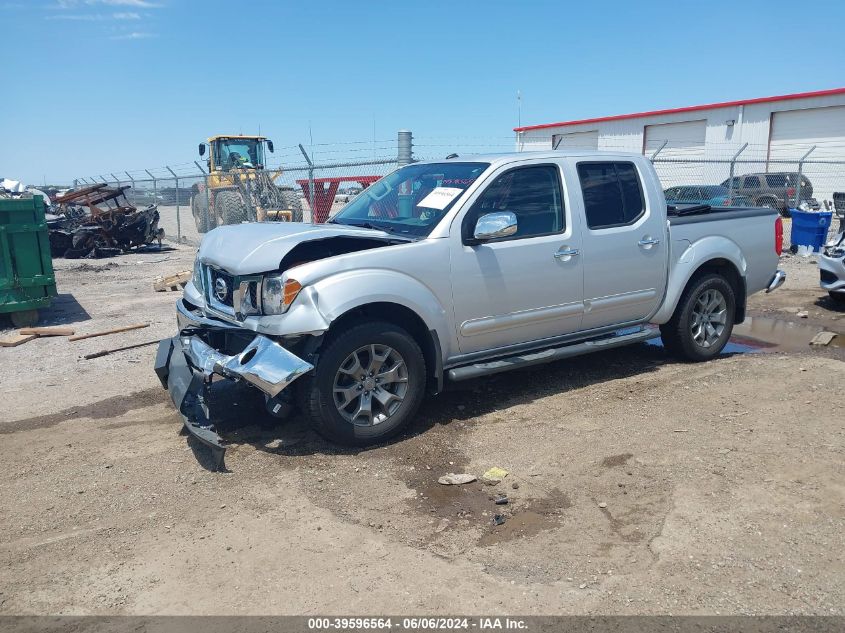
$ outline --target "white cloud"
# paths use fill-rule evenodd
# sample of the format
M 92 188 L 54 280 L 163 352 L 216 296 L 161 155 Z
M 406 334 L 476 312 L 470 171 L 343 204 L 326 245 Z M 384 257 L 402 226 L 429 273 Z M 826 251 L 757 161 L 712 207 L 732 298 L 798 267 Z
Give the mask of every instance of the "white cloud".
M 55 0 L 55 4 L 49 6 L 48 8 L 61 10 L 76 9 L 85 6 L 102 6 L 121 7 L 143 9 L 150 9 L 161 8 L 165 5 L 160 2 L 154 2 L 150 0 Z
M 112 36 L 108 39 L 117 40 L 132 40 L 147 39 L 156 37 L 155 33 L 143 32 L 131 32 L 123 34 Z
M 52 14 L 46 17 L 47 20 L 60 20 L 83 21 L 101 21 L 107 18 L 100 14 L 70 14 L 60 13 L 58 14 Z
M 141 20 L 142 16 L 136 12 L 116 12 L 111 14 L 89 13 L 54 13 L 46 16 L 46 19 L 51 20 L 86 21 L 93 22 L 112 20 L 124 21 L 127 20 Z
M 102 4 L 112 6 L 121 6 L 147 9 L 156 8 L 161 8 L 163 5 L 157 2 L 152 2 L 148 0 L 86 0 L 86 4 Z

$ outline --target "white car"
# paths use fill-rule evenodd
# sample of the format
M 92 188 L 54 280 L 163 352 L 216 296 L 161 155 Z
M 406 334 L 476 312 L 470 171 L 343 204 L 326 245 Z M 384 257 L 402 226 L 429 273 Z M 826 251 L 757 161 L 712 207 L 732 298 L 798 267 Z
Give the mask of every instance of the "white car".
M 830 297 L 838 302 L 845 303 L 845 234 L 842 223 L 840 223 L 840 231 L 822 250 L 818 260 L 820 272 L 820 286 L 829 293 Z

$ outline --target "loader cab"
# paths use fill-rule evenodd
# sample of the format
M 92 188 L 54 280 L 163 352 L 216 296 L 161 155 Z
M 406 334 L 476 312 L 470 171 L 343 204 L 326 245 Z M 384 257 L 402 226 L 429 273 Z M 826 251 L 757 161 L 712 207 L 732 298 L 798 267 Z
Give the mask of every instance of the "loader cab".
M 210 149 L 208 159 L 209 172 L 226 172 L 234 170 L 247 170 L 262 169 L 266 165 L 265 156 L 265 144 L 272 153 L 272 142 L 262 137 L 234 136 L 220 136 L 210 138 L 207 144 L 200 144 L 199 149 L 200 156 L 204 155 L 206 151 Z

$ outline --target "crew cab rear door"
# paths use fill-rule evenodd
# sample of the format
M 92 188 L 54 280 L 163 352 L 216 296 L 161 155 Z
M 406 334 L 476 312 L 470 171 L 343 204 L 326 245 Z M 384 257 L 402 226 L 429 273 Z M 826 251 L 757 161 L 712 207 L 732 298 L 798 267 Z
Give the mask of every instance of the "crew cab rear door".
M 513 165 L 504 165 L 486 179 L 486 185 L 479 190 L 456 217 L 450 234 L 453 299 L 457 337 L 462 354 L 470 354 L 553 337 L 577 331 L 580 327 L 583 308 L 583 269 L 580 257 L 581 229 L 578 218 L 569 211 L 560 165 L 549 161 L 534 162 L 526 161 Z M 476 221 L 484 214 L 509 211 L 517 216 L 517 233 L 511 236 L 478 244 L 472 242 Z
M 644 171 L 631 159 L 609 160 L 584 159 L 575 161 L 575 176 L 580 184 L 581 196 L 574 196 L 584 219 L 582 258 L 584 267 L 584 316 L 582 326 L 584 330 L 645 320 L 655 312 L 662 300 L 667 279 L 668 253 L 666 218 L 663 197 L 656 193 L 659 186 L 652 171 Z

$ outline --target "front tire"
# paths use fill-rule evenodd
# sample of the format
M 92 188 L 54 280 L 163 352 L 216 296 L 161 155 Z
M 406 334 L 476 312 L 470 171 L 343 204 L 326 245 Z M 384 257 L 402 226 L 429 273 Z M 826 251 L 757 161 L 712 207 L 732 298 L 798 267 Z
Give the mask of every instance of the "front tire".
M 209 221 L 208 206 L 205 192 L 197 192 L 192 196 L 191 203 L 191 207 L 197 229 L 199 233 L 206 233 L 210 230 Z
M 241 195 L 235 191 L 220 191 L 216 194 L 215 201 L 215 210 L 224 225 L 238 224 L 247 220 L 247 207 Z
M 279 193 L 283 203 L 283 210 L 291 210 L 291 222 L 303 222 L 303 213 L 302 202 L 294 190 L 280 189 Z
M 661 337 L 666 349 L 675 356 L 683 360 L 698 362 L 709 360 L 721 353 L 730 338 L 734 323 L 736 299 L 732 288 L 725 278 L 717 274 L 706 274 L 692 281 L 683 294 L 670 321 L 660 327 Z
M 832 300 L 837 303 L 841 305 L 845 305 L 845 291 L 829 291 L 829 295 Z
M 341 444 L 363 446 L 379 443 L 399 433 L 411 422 L 424 397 L 426 381 L 426 367 L 422 352 L 417 342 L 403 329 L 389 322 L 371 322 L 352 327 L 332 338 L 321 352 L 314 373 L 301 381 L 302 408 L 314 429 L 325 438 Z

